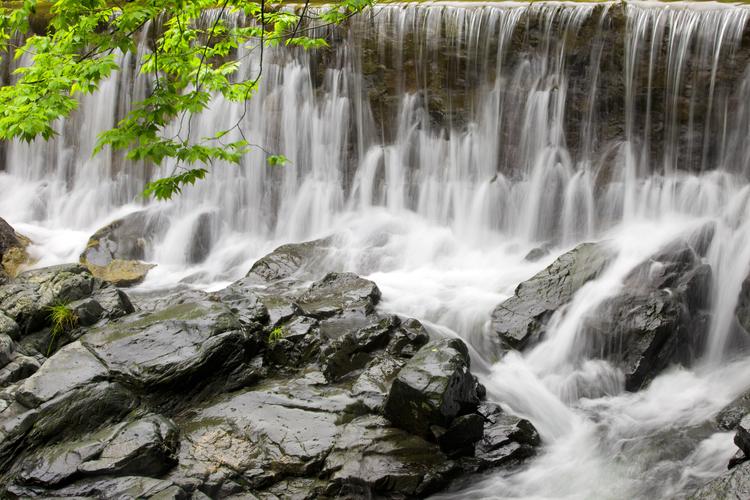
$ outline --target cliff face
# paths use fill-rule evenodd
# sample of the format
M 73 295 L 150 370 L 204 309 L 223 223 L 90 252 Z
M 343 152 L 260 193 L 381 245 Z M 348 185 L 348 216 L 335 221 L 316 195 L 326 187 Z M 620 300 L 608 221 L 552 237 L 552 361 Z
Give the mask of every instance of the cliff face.
M 747 97 L 746 70 L 750 53 L 746 9 L 738 6 L 710 11 L 624 3 L 506 6 L 502 3 L 484 4 L 480 7 L 406 5 L 385 7 L 352 21 L 348 36 L 357 42 L 360 65 L 376 127 L 386 143 L 398 137 L 398 112 L 404 93 L 415 94 L 419 106 L 426 112 L 424 127 L 466 130 L 473 124 L 486 124 L 488 110 L 498 113 L 497 140 L 502 144 L 498 160 L 499 170 L 507 172 L 533 161 L 528 156 L 528 126 L 547 126 L 547 144 L 566 148 L 573 162 L 598 163 L 613 154 L 612 149 L 626 140 L 643 172 L 677 169 L 700 171 L 721 167 L 744 170 L 747 162 L 726 147 L 730 142 L 745 148 L 744 138 L 730 132 L 747 125 L 743 110 Z

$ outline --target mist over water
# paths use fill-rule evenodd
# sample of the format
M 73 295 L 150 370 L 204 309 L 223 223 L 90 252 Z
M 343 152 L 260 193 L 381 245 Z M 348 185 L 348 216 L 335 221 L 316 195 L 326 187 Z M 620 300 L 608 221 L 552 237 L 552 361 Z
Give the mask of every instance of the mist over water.
M 259 148 L 237 166 L 215 165 L 208 179 L 167 203 L 147 203 L 138 196 L 147 180 L 172 171 L 131 163 L 111 151 L 91 158 L 96 133 L 114 125 L 130 102 L 148 94 L 149 82 L 138 75 L 133 55 L 123 57 L 123 70 L 82 101 L 79 113 L 59 125 L 60 136 L 49 143 L 8 144 L 0 170 L 0 215 L 33 240 L 39 266 L 76 261 L 89 236 L 102 225 L 147 206 L 166 223 L 148 245 L 147 260 L 158 264 L 140 288 L 153 291 L 182 283 L 214 291 L 243 276 L 255 260 L 281 244 L 333 235 L 330 265 L 370 277 L 383 291 L 382 309 L 421 319 L 435 335 L 460 336 L 471 346 L 474 370 L 488 389 L 488 397 L 533 422 L 545 442 L 542 453 L 518 471 L 488 474 L 457 485 L 445 498 L 676 498 L 724 471 L 733 450 L 730 433 L 717 433 L 707 424 L 720 409 L 750 387 L 750 358 L 730 349 L 737 297 L 750 268 L 750 38 L 747 7 L 712 3 L 437 3 L 381 5 L 333 33 L 330 51 L 306 52 L 295 49 L 267 49 L 263 62 L 261 88 L 246 108 L 220 101 L 192 123 L 191 137 L 197 140 L 241 119 L 245 135 L 267 150 L 285 154 L 291 162 L 283 167 L 268 167 Z M 624 277 L 666 244 L 693 235 L 708 223 L 715 229 L 704 260 L 712 267 L 712 313 L 706 349 L 691 369 L 672 367 L 638 393 L 624 392 L 624 375 L 611 364 L 587 355 L 581 325 L 600 303 L 621 291 Z M 605 271 L 578 291 L 569 305 L 554 315 L 544 341 L 522 354 L 511 352 L 501 359 L 489 325 L 490 312 L 524 282 L 577 243 L 604 240 L 615 256 Z M 201 262 L 191 260 L 189 248 L 203 226 L 210 233 L 211 249 Z M 240 51 L 243 79 L 258 75 L 261 62 L 258 51 Z M 542 244 L 551 252 L 533 263 L 523 257 Z

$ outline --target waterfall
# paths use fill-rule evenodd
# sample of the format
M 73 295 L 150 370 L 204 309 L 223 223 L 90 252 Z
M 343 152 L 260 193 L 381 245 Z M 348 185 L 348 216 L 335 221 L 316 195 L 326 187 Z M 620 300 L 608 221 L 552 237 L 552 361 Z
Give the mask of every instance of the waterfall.
M 79 111 L 57 124 L 58 136 L 47 143 L 7 143 L 0 161 L 0 214 L 34 241 L 31 251 L 43 265 L 77 260 L 89 237 L 99 226 L 146 207 L 169 222 L 147 249 L 147 259 L 158 264 L 141 287 L 159 289 L 184 281 L 212 290 L 244 275 L 254 260 L 281 244 L 335 235 L 340 266 L 373 279 L 383 291 L 383 309 L 423 319 L 437 334 L 462 336 L 470 344 L 489 395 L 535 423 L 546 443 L 545 452 L 525 469 L 505 476 L 490 474 L 450 494 L 472 498 L 652 498 L 679 495 L 705 477 L 716 476 L 732 451 L 730 434 L 697 434 L 689 453 L 669 457 L 647 446 L 648 439 L 679 439 L 670 433 L 690 433 L 750 385 L 750 359 L 730 354 L 737 299 L 750 266 L 750 7 L 715 3 L 436 2 L 386 3 L 326 31 L 332 47 L 313 51 L 282 47 L 238 52 L 242 79 L 263 75 L 259 89 L 246 106 L 219 100 L 191 122 L 190 137 L 197 140 L 238 122 L 255 148 L 237 165 L 214 165 L 208 178 L 169 202 L 150 202 L 138 196 L 149 179 L 169 174 L 174 165 L 153 166 L 130 162 L 111 150 L 91 157 L 96 134 L 114 125 L 131 103 L 146 95 L 151 83 L 138 72 L 137 61 L 148 49 L 144 37 L 138 54 L 121 55 L 121 69 L 93 95 L 82 97 Z M 713 269 L 712 308 L 707 347 L 693 369 L 670 369 L 640 393 L 624 393 L 622 374 L 604 361 L 587 359 L 580 339 L 582 322 L 605 299 L 617 293 L 634 267 L 673 239 L 690 234 L 709 222 L 715 226 L 705 259 Z M 510 353 L 497 363 L 488 325 L 489 313 L 519 285 L 577 243 L 606 239 L 616 257 L 602 275 L 579 290 L 563 315 L 553 318 L 549 337 L 526 354 Z M 193 262 L 188 246 L 201 225 L 208 224 L 212 245 L 205 261 Z M 287 156 L 288 165 L 268 167 L 264 150 Z M 543 246 L 552 252 L 534 263 L 523 259 L 530 249 Z

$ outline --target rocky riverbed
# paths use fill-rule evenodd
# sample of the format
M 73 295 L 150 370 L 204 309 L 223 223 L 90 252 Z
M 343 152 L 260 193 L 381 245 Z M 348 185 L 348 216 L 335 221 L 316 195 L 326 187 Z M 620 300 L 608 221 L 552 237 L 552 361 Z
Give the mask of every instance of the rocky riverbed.
M 533 423 L 512 414 L 502 401 L 488 400 L 485 388 L 472 373 L 469 349 L 461 339 L 440 337 L 415 319 L 384 313 L 378 305 L 382 294 L 376 284 L 353 273 L 330 271 L 324 258 L 332 243 L 330 239 L 286 245 L 255 262 L 245 277 L 214 293 L 184 287 L 157 293 L 123 290 L 90 270 L 90 259 L 142 262 L 133 224 L 149 220 L 140 216 L 100 229 L 82 256 L 82 262 L 4 274 L 0 292 L 0 479 L 4 497 L 149 498 L 416 498 L 451 489 L 475 475 L 498 469 L 512 475 L 545 446 Z M 638 392 L 670 365 L 691 366 L 703 348 L 711 268 L 703 262 L 714 228 L 709 223 L 689 235 L 676 239 L 628 272 L 622 290 L 603 301 L 584 324 L 581 358 L 606 360 L 623 374 L 622 389 Z M 610 245 L 605 241 L 580 244 L 522 283 L 492 314 L 491 327 L 500 360 L 510 350 L 529 351 L 547 338 L 550 321 L 569 307 L 577 291 L 606 271 L 613 257 Z M 750 482 L 750 396 L 743 395 L 718 414 L 710 429 L 735 432 L 738 451 L 724 475 L 700 487 L 693 498 L 745 498 Z M 735 345 L 745 345 L 748 302 L 745 286 L 736 311 Z M 21 238 L 5 223 L 4 248 L 25 248 Z M 68 316 L 64 322 L 54 313 L 62 308 Z
M 485 400 L 485 391 L 471 372 L 467 346 L 459 339 L 432 338 L 418 321 L 378 312 L 379 290 L 374 283 L 350 273 L 329 273 L 312 283 L 293 278 L 302 261 L 289 258 L 288 247 L 261 260 L 245 278 L 220 291 L 175 290 L 157 297 L 131 295 L 92 275 L 83 265 L 71 264 L 23 272 L 0 287 L 0 409 L 0 479 L 5 497 L 187 498 L 228 498 L 421 497 L 445 488 L 456 477 L 491 468 L 517 466 L 533 454 L 541 439 L 532 424 Z M 76 319 L 66 327 L 59 327 L 50 311 L 62 304 Z

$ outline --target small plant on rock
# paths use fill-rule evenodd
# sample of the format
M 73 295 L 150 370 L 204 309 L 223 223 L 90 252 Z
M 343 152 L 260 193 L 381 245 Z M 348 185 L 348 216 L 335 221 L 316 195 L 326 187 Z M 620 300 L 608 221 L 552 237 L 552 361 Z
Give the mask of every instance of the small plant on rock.
M 68 332 L 75 328 L 78 324 L 79 319 L 75 312 L 70 309 L 66 304 L 58 304 L 49 307 L 50 312 L 48 317 L 51 321 L 50 341 L 48 347 L 46 356 L 49 356 L 53 346 L 59 334 Z
M 269 346 L 273 346 L 275 343 L 284 338 L 284 333 L 282 327 L 276 327 L 269 334 L 267 342 Z

